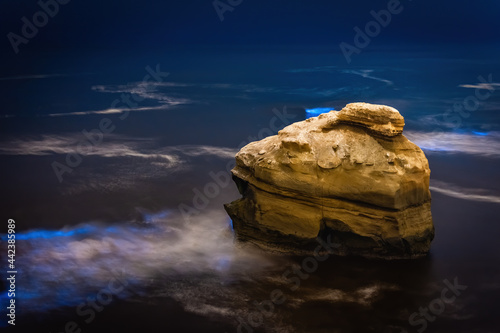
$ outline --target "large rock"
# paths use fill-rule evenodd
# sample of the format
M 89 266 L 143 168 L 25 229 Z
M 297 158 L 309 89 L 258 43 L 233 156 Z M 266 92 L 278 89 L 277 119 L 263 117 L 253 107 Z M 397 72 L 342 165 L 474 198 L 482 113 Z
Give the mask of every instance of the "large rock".
M 367 257 L 400 258 L 412 258 L 424 255 L 428 252 L 434 231 L 430 207 L 431 198 L 429 188 L 430 172 L 427 159 L 421 149 L 402 135 L 405 120 L 396 109 L 386 106 L 363 103 L 351 103 L 340 111 L 334 111 L 290 125 L 275 135 L 244 146 L 236 156 L 236 166 L 232 171 L 234 181 L 243 197 L 224 206 L 232 219 L 235 231 L 239 239 L 253 242 L 261 246 L 278 250 L 306 253 L 315 248 L 317 236 L 337 244 L 334 251 L 340 255 L 359 255 Z

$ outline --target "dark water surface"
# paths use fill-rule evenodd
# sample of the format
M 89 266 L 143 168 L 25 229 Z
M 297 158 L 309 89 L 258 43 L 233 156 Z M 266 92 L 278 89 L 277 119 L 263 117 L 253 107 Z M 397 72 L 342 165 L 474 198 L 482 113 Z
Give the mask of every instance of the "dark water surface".
M 17 331 L 148 332 L 419 332 L 496 332 L 500 291 L 500 188 L 500 83 L 499 50 L 478 48 L 473 51 L 450 47 L 400 50 L 367 50 L 349 67 L 337 49 L 280 47 L 258 48 L 184 48 L 152 54 L 48 54 L 30 73 L 46 75 L 38 78 L 16 78 L 17 72 L 0 81 L 0 87 L 8 97 L 0 114 L 1 195 L 3 220 L 16 219 L 17 313 Z M 405 135 L 424 149 L 431 166 L 432 211 L 437 232 L 429 257 L 412 261 L 376 261 L 353 258 L 329 258 L 304 272 L 304 257 L 279 256 L 234 242 L 230 222 L 221 205 L 239 197 L 227 174 L 239 146 L 272 134 L 289 123 L 305 119 L 305 108 L 324 107 L 342 108 L 346 103 L 359 101 L 386 104 L 397 108 L 406 119 Z M 158 68 L 163 74 L 146 82 L 142 78 Z M 6 253 L 6 222 L 2 230 L 2 253 Z M 8 305 L 6 288 L 1 295 L 2 309 Z M 53 165 L 65 168 L 58 179 Z M 474 104 L 476 93 L 486 97 Z M 282 296 L 276 304 L 269 302 L 278 294 Z M 8 326 L 2 310 L 1 326 Z M 460 285 L 453 294 L 449 284 Z M 419 312 L 431 308 L 427 318 Z M 6 272 L 1 271 L 4 288 Z M 101 125 L 108 133 L 97 132 Z

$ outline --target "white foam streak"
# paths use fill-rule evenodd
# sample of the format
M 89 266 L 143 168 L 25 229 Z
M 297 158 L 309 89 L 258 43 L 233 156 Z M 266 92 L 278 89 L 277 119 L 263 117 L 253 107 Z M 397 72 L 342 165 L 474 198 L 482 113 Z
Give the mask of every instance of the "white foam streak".
M 500 196 L 489 192 L 483 189 L 475 189 L 459 187 L 459 186 L 440 181 L 433 180 L 430 189 L 433 191 L 452 197 L 460 199 L 474 201 L 492 203 L 500 203 Z
M 162 105 L 158 106 L 137 107 L 123 108 L 112 108 L 101 110 L 88 111 L 84 111 L 64 113 L 58 113 L 48 114 L 47 116 L 51 117 L 68 116 L 77 116 L 97 114 L 105 115 L 112 114 L 120 114 L 126 112 L 149 111 L 160 110 L 164 110 L 168 109 L 173 105 Z
M 158 92 L 157 88 L 163 86 L 169 86 L 164 83 L 157 84 L 150 82 L 138 82 L 134 83 L 130 83 L 126 85 L 109 86 L 101 85 L 92 86 L 92 90 L 99 92 L 106 93 L 121 93 L 135 95 L 140 97 L 135 100 L 141 101 L 145 99 L 155 100 L 163 104 L 167 104 L 171 106 L 182 104 L 186 104 L 191 103 L 190 99 L 173 97 L 160 92 Z M 136 103 L 133 100 L 132 103 Z
M 7 77 L 0 77 L 0 81 L 9 80 L 23 80 L 38 79 L 42 79 L 56 77 L 63 77 L 67 75 L 61 74 L 40 74 L 38 75 L 23 75 Z
M 477 89 L 481 89 L 486 90 L 493 91 L 499 88 L 500 88 L 500 83 L 492 82 L 493 83 L 488 83 L 468 84 L 463 84 L 458 86 L 464 88 Z
M 500 133 L 496 132 L 491 132 L 484 135 L 479 135 L 467 133 L 459 133 L 439 131 L 431 132 L 405 131 L 404 134 L 409 139 L 416 144 L 423 150 L 430 151 L 437 151 L 455 153 L 460 153 L 499 158 L 500 156 Z
M 372 72 L 374 72 L 374 70 L 343 70 L 342 72 L 344 73 L 358 75 L 364 78 L 370 79 L 386 83 L 388 85 L 393 85 L 393 82 L 389 80 L 374 76 L 371 75 Z
M 56 154 L 62 154 L 77 153 L 83 156 L 118 157 L 159 158 L 175 163 L 180 162 L 180 155 L 193 157 L 204 156 L 214 156 L 226 159 L 233 158 L 237 152 L 237 148 L 222 147 L 203 145 L 181 145 L 152 148 L 156 142 L 152 139 L 138 139 L 122 137 L 110 134 L 99 144 L 91 145 L 87 138 L 80 134 L 70 134 L 64 136 L 48 135 L 44 135 L 39 139 L 18 139 L 3 143 L 0 143 L 0 155 L 23 155 L 44 156 Z M 78 144 L 84 142 L 88 145 L 78 149 Z

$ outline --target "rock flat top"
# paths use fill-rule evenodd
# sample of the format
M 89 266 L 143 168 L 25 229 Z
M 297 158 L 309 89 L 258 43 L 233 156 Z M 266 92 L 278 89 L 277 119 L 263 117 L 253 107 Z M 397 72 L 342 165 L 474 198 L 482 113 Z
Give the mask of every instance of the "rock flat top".
M 383 105 L 376 105 L 365 103 L 350 103 L 337 114 L 337 121 L 341 123 L 350 124 L 364 127 L 374 132 L 384 136 L 393 137 L 402 133 L 404 126 L 404 119 L 397 109 Z

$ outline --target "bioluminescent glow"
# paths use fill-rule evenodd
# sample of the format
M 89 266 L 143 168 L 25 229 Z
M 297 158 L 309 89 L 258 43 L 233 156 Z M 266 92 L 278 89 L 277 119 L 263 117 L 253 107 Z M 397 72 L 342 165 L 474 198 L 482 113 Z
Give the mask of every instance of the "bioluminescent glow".
M 78 227 L 72 229 L 64 230 L 34 230 L 26 232 L 20 232 L 16 234 L 16 240 L 44 239 L 50 239 L 60 237 L 68 237 L 78 235 L 82 235 L 87 234 L 95 230 L 95 226 L 86 225 Z M 1 237 L 2 241 L 7 241 L 7 234 Z
M 334 108 L 320 107 L 320 108 L 305 109 L 306 115 L 306 119 L 312 118 L 324 113 L 327 113 L 335 110 Z
M 163 212 L 155 213 L 144 213 L 142 214 L 143 218 L 143 222 L 148 224 L 153 223 L 160 222 L 169 216 L 170 212 L 168 211 L 161 211 Z
M 183 302 L 191 302 L 194 294 L 219 292 L 226 280 L 252 273 L 265 271 L 273 263 L 254 249 L 244 249 L 235 245 L 233 233 L 229 232 L 227 215 L 222 211 L 210 212 L 191 218 L 190 223 L 186 223 L 183 217 L 173 211 L 162 211 L 157 213 L 143 212 L 139 222 L 127 222 L 119 224 L 86 223 L 70 228 L 59 230 L 33 230 L 16 233 L 16 246 L 23 250 L 16 253 L 16 266 L 20 288 L 16 292 L 16 297 L 23 305 L 23 313 L 50 311 L 55 308 L 65 307 L 75 307 L 93 297 L 115 279 L 126 282 L 127 288 L 115 297 L 124 298 L 134 295 L 147 295 L 146 290 L 153 283 L 164 294 Z M 210 285 L 194 291 L 193 279 L 208 278 Z M 5 303 L 7 296 L 3 291 L 0 295 L 0 303 Z M 0 234 L 2 241 L 7 238 L 7 234 Z M 4 270 L 0 275 L 3 281 L 6 277 Z M 192 304 L 192 308 L 204 304 Z
M 489 135 L 489 132 L 488 132 L 472 131 L 473 134 L 480 136 L 485 136 Z
M 120 226 L 115 226 L 111 225 L 106 227 L 101 227 L 96 224 L 83 224 L 71 228 L 67 228 L 60 230 L 32 230 L 24 232 L 20 232 L 16 233 L 16 240 L 20 241 L 21 240 L 48 239 L 67 237 L 81 236 L 95 233 L 99 232 L 102 234 L 107 234 L 114 233 L 119 231 Z M 8 235 L 2 235 L 1 238 L 2 241 L 6 241 L 8 239 Z M 130 228 L 138 228 L 134 227 L 130 226 Z

